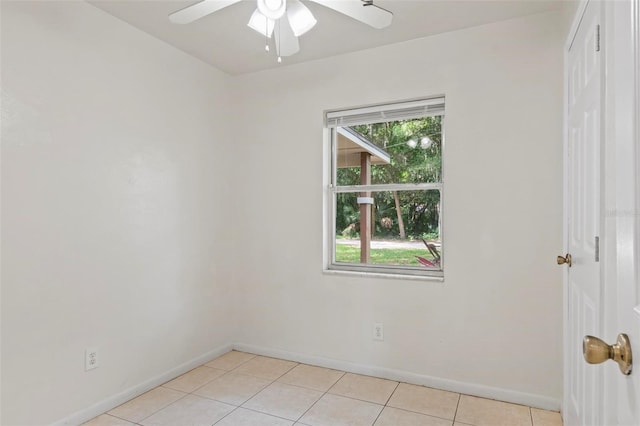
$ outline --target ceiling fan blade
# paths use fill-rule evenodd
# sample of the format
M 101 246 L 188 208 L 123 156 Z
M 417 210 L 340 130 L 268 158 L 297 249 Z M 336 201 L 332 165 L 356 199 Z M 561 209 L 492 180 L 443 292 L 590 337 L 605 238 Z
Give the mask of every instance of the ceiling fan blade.
M 187 24 L 240 1 L 242 0 L 203 0 L 197 3 L 170 14 L 169 19 L 172 23 L 181 24 Z
M 377 29 L 381 29 L 390 25 L 394 14 L 373 4 L 367 5 L 359 0 L 310 0 L 314 2 L 344 14 L 352 18 L 369 25 Z
M 298 39 L 294 34 L 287 17 L 286 14 L 275 23 L 274 34 L 274 38 L 276 45 L 276 52 L 280 57 L 290 56 L 296 53 L 300 50 Z
M 292 29 L 295 36 L 300 36 L 309 31 L 317 22 L 309 9 L 298 0 L 289 0 L 287 6 L 287 15 Z

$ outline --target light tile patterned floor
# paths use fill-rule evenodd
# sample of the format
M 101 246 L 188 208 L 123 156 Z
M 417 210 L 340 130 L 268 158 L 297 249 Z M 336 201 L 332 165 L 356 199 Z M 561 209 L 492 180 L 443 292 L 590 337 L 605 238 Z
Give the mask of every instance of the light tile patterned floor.
M 240 352 L 232 351 L 134 399 L 86 423 L 89 426 L 124 426 L 131 425 L 154 426 L 276 426 L 306 425 L 311 426 L 505 426 L 563 426 L 559 413 L 382 379 L 307 365 Z

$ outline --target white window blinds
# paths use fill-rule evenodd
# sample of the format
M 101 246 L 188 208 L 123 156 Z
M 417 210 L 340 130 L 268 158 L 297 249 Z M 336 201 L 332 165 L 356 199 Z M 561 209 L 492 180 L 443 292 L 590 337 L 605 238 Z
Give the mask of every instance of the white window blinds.
M 434 98 L 390 104 L 385 105 L 350 109 L 337 111 L 328 111 L 325 116 L 325 125 L 330 128 L 350 126 L 364 124 L 387 122 L 392 121 L 413 119 L 427 116 L 444 115 L 445 97 Z

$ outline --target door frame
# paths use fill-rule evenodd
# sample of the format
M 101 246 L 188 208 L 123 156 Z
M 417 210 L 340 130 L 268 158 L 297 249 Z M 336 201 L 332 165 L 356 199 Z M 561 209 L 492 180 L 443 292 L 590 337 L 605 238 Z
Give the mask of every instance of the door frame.
M 589 2 L 599 3 L 602 27 L 603 13 L 602 4 L 597 0 L 581 0 L 575 12 L 570 30 L 566 39 L 563 52 L 564 59 L 563 76 L 564 80 L 563 89 L 563 185 L 563 217 L 562 221 L 563 237 L 563 255 L 569 252 L 569 231 L 568 216 L 570 211 L 569 200 L 569 120 L 569 52 L 576 36 Z M 562 267 L 563 303 L 563 392 L 561 412 L 565 420 L 564 412 L 570 405 L 569 399 L 570 379 L 570 347 L 568 337 L 570 320 L 568 311 L 569 295 L 569 267 Z M 603 93 L 605 88 L 604 82 L 605 74 L 601 68 L 601 87 Z M 602 212 L 601 210 L 599 228 L 602 234 Z M 600 197 L 601 205 L 604 195 L 601 191 Z M 600 172 L 601 188 L 602 184 L 603 174 Z M 604 67 L 604 60 L 600 61 L 600 66 Z M 602 162 L 603 155 L 601 151 L 600 158 Z M 602 276 L 601 280 L 600 287 L 602 287 Z M 600 110 L 604 113 L 604 107 Z M 601 136 L 601 144 L 603 139 Z
M 605 150 L 608 154 L 605 164 L 605 190 L 612 194 L 606 198 L 605 225 L 608 229 L 607 248 L 605 255 L 606 268 L 604 279 L 605 339 L 613 339 L 621 332 L 629 335 L 635 359 L 634 373 L 628 377 L 621 376 L 614 363 L 607 363 L 604 384 L 606 393 L 604 419 L 609 424 L 638 424 L 640 417 L 637 401 L 634 414 L 628 403 L 631 389 L 640 390 L 640 330 L 640 279 L 639 275 L 640 253 L 640 144 L 640 125 L 638 116 L 640 103 L 640 48 L 639 44 L 640 0 L 630 0 L 607 4 L 605 10 L 606 29 L 604 36 L 606 54 L 605 119 Z

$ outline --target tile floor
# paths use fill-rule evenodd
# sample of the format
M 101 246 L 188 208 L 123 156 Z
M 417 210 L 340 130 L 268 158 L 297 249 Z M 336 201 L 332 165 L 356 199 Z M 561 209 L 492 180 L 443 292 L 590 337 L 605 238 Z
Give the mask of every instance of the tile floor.
M 138 424 L 144 426 L 276 426 L 299 425 L 322 426 L 414 426 L 563 426 L 559 413 L 377 378 L 312 366 L 289 361 L 232 351 L 136 398 L 86 423 L 87 426 L 122 426 Z

